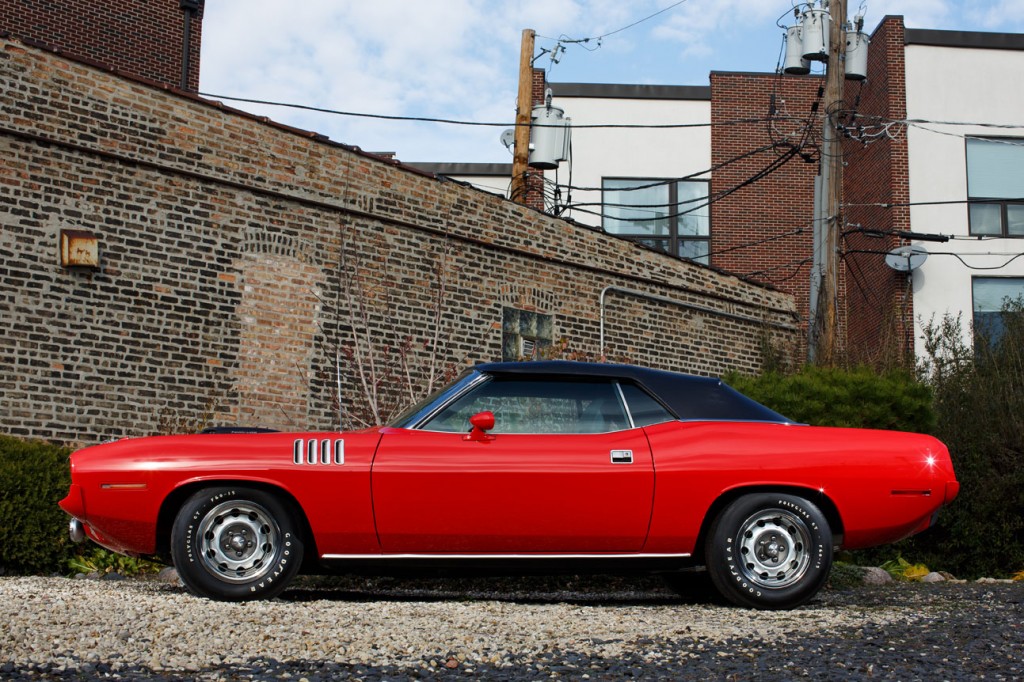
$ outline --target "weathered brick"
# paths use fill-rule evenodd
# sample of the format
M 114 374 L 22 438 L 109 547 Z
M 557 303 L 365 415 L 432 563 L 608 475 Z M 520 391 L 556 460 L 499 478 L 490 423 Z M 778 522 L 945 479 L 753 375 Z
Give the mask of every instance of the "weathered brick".
M 0 283 L 0 381 L 17 387 L 0 395 L 0 428 L 63 442 L 152 433 L 171 422 L 196 421 L 211 409 L 216 420 L 289 429 L 325 429 L 337 425 L 337 359 L 341 359 L 342 401 L 350 418 L 363 390 L 350 354 L 369 339 L 385 369 L 408 369 L 419 388 L 425 386 L 435 338 L 439 362 L 460 365 L 502 357 L 501 319 L 505 306 L 551 315 L 555 338 L 566 338 L 572 357 L 626 358 L 646 365 L 713 375 L 732 369 L 757 371 L 764 336 L 781 345 L 796 343 L 795 310 L 791 296 L 570 223 L 476 190 L 194 98 L 145 85 L 11 40 L 0 41 L 0 80 L 12 84 L 0 93 L 0 251 L 5 275 Z M 95 271 L 63 270 L 57 262 L 58 234 L 64 228 L 90 229 L 99 235 L 101 267 Z M 680 306 L 612 290 L 605 299 L 605 348 L 599 348 L 600 294 L 608 286 L 674 299 Z M 436 301 L 443 302 L 438 330 Z

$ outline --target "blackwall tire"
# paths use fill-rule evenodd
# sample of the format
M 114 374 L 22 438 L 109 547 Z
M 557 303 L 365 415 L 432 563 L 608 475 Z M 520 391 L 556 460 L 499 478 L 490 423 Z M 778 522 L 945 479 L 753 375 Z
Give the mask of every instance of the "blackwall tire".
M 721 512 L 710 528 L 705 547 L 707 570 L 716 589 L 728 600 L 737 605 L 761 609 L 791 609 L 806 603 L 816 595 L 828 579 L 833 553 L 831 530 L 824 515 L 812 502 L 794 495 L 764 493 L 747 495 L 734 501 Z
M 172 528 L 171 551 L 174 564 L 184 584 L 194 594 L 222 601 L 242 601 L 273 598 L 286 588 L 302 563 L 303 548 L 293 510 L 272 493 L 240 486 L 206 488 L 192 495 L 180 509 Z

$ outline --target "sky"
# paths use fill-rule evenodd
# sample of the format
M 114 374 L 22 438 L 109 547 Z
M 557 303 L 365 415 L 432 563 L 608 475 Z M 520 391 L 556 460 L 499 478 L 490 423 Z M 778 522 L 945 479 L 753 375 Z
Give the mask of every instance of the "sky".
M 634 83 L 676 85 L 708 85 L 710 71 L 775 72 L 783 45 L 783 26 L 792 23 L 793 0 L 533 0 L 265 0 L 213 0 L 205 4 L 202 34 L 200 91 L 209 96 L 266 100 L 348 112 L 509 124 L 514 120 L 522 30 L 529 28 L 537 32 L 534 66 L 546 69 L 548 82 Z M 227 104 L 373 152 L 393 152 L 404 162 L 510 162 L 511 154 L 499 141 L 503 128 L 378 120 L 222 100 Z M 848 15 L 863 14 L 869 34 L 885 15 L 902 15 L 910 28 L 1024 33 L 1024 0 L 848 0 Z M 550 56 L 560 39 L 587 42 L 566 42 L 556 64 Z M 666 10 L 630 28 L 625 27 L 662 10 Z

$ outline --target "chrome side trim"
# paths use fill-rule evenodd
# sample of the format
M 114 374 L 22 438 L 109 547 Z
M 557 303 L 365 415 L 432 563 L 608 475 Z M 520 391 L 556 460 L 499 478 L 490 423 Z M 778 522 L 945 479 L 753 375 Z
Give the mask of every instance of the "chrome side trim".
M 625 398 L 620 381 L 613 381 L 618 397 L 627 417 L 630 429 L 636 428 L 636 425 L 632 415 L 631 410 Z
M 641 559 L 664 558 L 691 558 L 691 553 L 594 553 L 572 554 L 391 554 L 382 553 L 378 554 L 322 554 L 320 559 L 412 559 L 416 560 L 433 559 L 439 560 L 454 559 L 554 559 L 558 560 L 573 559 Z

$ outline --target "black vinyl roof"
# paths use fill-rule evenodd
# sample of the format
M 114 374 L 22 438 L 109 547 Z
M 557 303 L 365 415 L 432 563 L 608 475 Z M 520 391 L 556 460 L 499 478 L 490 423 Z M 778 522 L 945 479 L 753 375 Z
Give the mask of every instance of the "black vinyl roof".
M 792 421 L 736 391 L 719 379 L 691 375 L 630 365 L 561 361 L 517 362 L 485 363 L 474 366 L 474 370 L 498 377 L 504 376 L 561 378 L 580 377 L 609 378 L 625 380 L 637 384 L 659 399 L 678 419 L 689 420 L 764 421 L 768 422 L 793 423 Z

